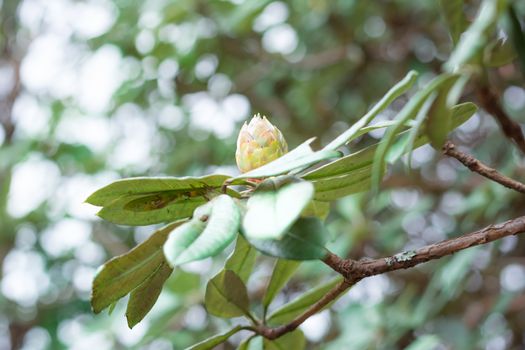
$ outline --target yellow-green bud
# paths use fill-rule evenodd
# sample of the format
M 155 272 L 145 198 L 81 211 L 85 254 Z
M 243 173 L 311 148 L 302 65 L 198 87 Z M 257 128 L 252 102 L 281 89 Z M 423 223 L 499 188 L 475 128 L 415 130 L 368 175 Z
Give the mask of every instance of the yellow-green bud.
M 288 151 L 288 146 L 280 130 L 270 123 L 265 116 L 258 114 L 252 118 L 249 124 L 245 122 L 240 131 L 237 142 L 236 159 L 238 167 L 242 173 L 252 170 L 270 162 L 280 157 Z

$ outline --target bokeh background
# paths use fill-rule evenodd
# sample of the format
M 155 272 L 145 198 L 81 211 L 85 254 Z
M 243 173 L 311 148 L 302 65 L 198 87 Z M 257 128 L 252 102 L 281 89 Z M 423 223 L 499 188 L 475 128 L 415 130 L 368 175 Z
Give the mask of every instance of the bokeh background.
M 226 321 L 207 315 L 202 305 L 205 283 L 223 264 L 225 255 L 188 265 L 174 273 L 150 315 L 132 330 L 127 329 L 122 301 L 111 314 L 92 315 L 89 304 L 90 284 L 99 265 L 132 247 L 153 232 L 153 227 L 125 227 L 103 222 L 94 215 L 97 209 L 82 202 L 91 192 L 113 180 L 131 176 L 235 174 L 234 158 L 236 134 L 242 123 L 254 113 L 266 114 L 284 133 L 291 147 L 312 136 L 319 136 L 316 145 L 324 144 L 354 122 L 411 68 L 420 71 L 419 85 L 434 77 L 453 47 L 437 1 L 271 0 L 115 0 L 0 0 L 0 264 L 0 349 L 181 349 L 228 327 Z M 358 284 L 329 310 L 314 316 L 302 326 L 311 349 L 392 349 L 418 345 L 422 349 L 522 349 L 525 345 L 525 239 L 517 237 L 509 238 L 406 271 L 370 278 Z M 393 166 L 377 197 L 359 193 L 335 203 L 327 222 L 333 251 L 356 258 L 382 256 L 437 241 L 523 214 L 525 198 L 469 172 L 427 145 L 414 153 L 410 171 L 402 162 Z M 492 118 L 481 111 L 452 134 L 455 141 L 487 163 L 518 179 L 525 180 L 525 160 L 502 135 Z M 515 62 L 488 72 L 492 87 L 500 96 L 505 110 L 517 121 L 525 124 L 525 94 L 523 74 Z M 319 262 L 302 263 L 301 268 L 276 302 L 277 306 L 333 275 Z M 261 297 L 274 260 L 261 257 L 248 286 L 253 300 Z M 358 149 L 382 137 L 380 130 L 353 142 L 349 149 Z M 391 119 L 407 99 L 401 98 L 377 119 Z M 472 20 L 478 9 L 478 1 L 465 1 L 465 15 Z M 474 86 L 468 86 L 463 99 L 475 101 Z M 245 333 L 222 346 L 233 350 Z M 516 6 L 523 19 L 525 3 L 517 1 Z

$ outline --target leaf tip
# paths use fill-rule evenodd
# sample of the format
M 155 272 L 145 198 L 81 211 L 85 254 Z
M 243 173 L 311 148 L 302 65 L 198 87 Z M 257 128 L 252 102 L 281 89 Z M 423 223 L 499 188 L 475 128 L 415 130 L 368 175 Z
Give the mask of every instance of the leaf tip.
M 130 312 L 126 312 L 126 316 L 125 314 L 127 320 L 127 324 L 129 329 L 133 329 L 133 327 L 137 325 L 139 321 L 135 320 L 129 313 Z

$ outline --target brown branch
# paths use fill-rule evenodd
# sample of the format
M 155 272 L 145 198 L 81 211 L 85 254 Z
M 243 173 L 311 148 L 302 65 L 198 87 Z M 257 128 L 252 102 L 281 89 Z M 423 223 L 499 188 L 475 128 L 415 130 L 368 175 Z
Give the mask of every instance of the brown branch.
M 525 194 L 525 184 L 510 178 L 500 173 L 496 170 L 484 164 L 472 156 L 457 149 L 453 142 L 447 141 L 443 147 L 443 151 L 445 155 L 455 158 L 472 171 L 477 173 L 510 189 L 512 189 Z
M 263 325 L 259 325 L 255 330 L 255 332 L 270 340 L 278 338 L 285 334 L 293 331 L 297 328 L 310 317 L 322 310 L 325 307 L 332 302 L 340 295 L 357 282 L 357 280 L 345 279 L 337 285 L 303 313 L 287 324 L 279 326 L 274 328 Z
M 337 272 L 347 278 L 356 278 L 361 279 L 367 277 L 401 269 L 406 269 L 428 261 L 438 259 L 448 255 L 451 255 L 467 248 L 488 243 L 509 236 L 525 232 L 525 215 L 499 224 L 489 226 L 480 230 L 454 238 L 437 243 L 425 246 L 418 249 L 404 252 L 386 258 L 356 261 L 351 259 L 342 259 L 332 253 L 328 255 L 324 262 Z
M 497 97 L 486 85 L 477 90 L 479 100 L 484 109 L 494 117 L 500 126 L 507 138 L 511 139 L 522 152 L 525 153 L 525 139 L 520 125 L 509 117 L 500 104 Z
M 418 249 L 404 252 L 386 258 L 361 260 L 343 259 L 334 254 L 329 253 L 323 262 L 346 279 L 336 286 L 306 311 L 287 324 L 272 328 L 264 325 L 260 325 L 252 329 L 256 333 L 269 339 L 275 339 L 296 329 L 307 319 L 324 308 L 350 287 L 364 278 L 396 270 L 407 269 L 428 261 L 438 259 L 458 252 L 467 248 L 488 243 L 505 237 L 525 232 L 525 215 L 499 224 L 489 226 L 480 230 L 454 238 L 422 247 Z

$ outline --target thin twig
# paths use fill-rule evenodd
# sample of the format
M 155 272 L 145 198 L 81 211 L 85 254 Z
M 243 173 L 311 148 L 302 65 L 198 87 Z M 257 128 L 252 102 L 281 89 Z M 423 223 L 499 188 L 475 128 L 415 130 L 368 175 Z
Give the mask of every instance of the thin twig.
M 472 156 L 468 154 L 458 150 L 456 146 L 448 140 L 443 147 L 443 151 L 445 155 L 455 158 L 467 167 L 472 171 L 477 173 L 510 189 L 512 189 L 525 194 L 525 184 L 510 178 L 500 173 L 496 170 L 484 164 Z
M 364 278 L 396 270 L 411 268 L 422 263 L 451 255 L 467 248 L 488 243 L 505 237 L 525 232 L 525 215 L 499 224 L 489 226 L 480 230 L 458 237 L 422 247 L 418 249 L 404 252 L 385 258 L 361 260 L 343 259 L 330 252 L 323 262 L 346 279 L 335 287 L 302 314 L 287 324 L 273 328 L 262 325 L 252 329 L 256 333 L 269 339 L 275 339 L 296 329 L 307 319 L 324 308 L 350 287 Z
M 500 104 L 497 97 L 486 85 L 477 90 L 479 100 L 484 109 L 492 115 L 496 119 L 507 138 L 511 139 L 522 152 L 525 153 L 525 139 L 520 125 L 509 117 Z
M 346 279 L 343 280 L 303 313 L 287 324 L 273 328 L 261 325 L 256 329 L 256 332 L 261 335 L 270 340 L 278 338 L 281 336 L 294 330 L 310 317 L 322 310 L 325 307 L 332 302 L 340 295 L 357 282 L 359 280 Z

